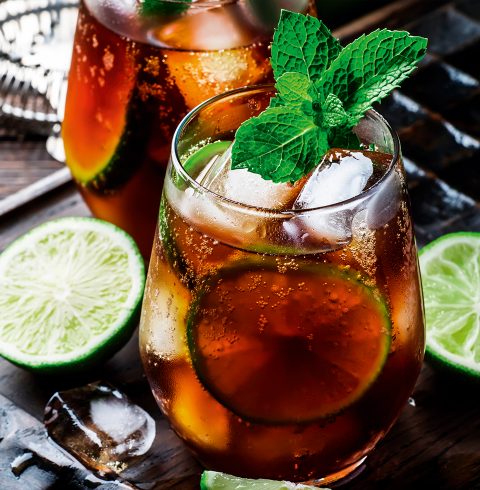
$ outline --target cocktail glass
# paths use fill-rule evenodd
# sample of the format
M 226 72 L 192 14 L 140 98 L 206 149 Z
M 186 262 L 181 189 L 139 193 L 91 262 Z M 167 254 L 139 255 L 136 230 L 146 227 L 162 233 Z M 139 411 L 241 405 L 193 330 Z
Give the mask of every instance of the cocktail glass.
M 301 12 L 315 13 L 313 0 L 197 0 L 191 3 L 180 0 L 81 0 L 73 54 L 62 134 L 67 162 L 86 202 L 95 216 L 112 222 L 123 228 L 135 238 L 145 257 L 150 255 L 163 179 L 170 152 L 171 138 L 176 127 L 189 110 L 208 98 L 231 89 L 270 80 L 271 76 L 269 45 L 275 25 L 282 7 Z M 145 6 L 159 4 L 161 9 L 157 12 Z
M 354 130 L 365 150 L 348 152 L 332 151 L 330 170 L 336 170 L 335 155 L 348 166 L 373 162 L 372 180 L 358 195 L 320 207 L 298 206 L 300 192 L 313 182 L 310 191 L 343 194 L 343 188 L 334 189 L 337 179 L 325 185 L 326 174 L 293 185 L 274 184 L 244 170 L 231 171 L 221 160 L 240 123 L 266 109 L 274 90 L 265 86 L 237 90 L 210 100 L 188 114 L 177 130 L 167 171 L 143 308 L 140 333 L 141 358 L 155 398 L 176 432 L 206 467 L 242 476 L 326 483 L 340 479 L 355 470 L 392 426 L 414 387 L 424 356 L 424 321 L 416 249 L 398 137 L 382 117 L 371 110 Z M 216 141 L 200 158 L 199 148 Z

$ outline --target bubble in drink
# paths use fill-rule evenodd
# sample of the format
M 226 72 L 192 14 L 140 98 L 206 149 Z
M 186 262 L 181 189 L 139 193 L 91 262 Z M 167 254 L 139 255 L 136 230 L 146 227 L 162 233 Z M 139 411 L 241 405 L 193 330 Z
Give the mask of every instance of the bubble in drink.
M 105 473 L 116 473 L 124 470 L 133 458 L 143 455 L 150 449 L 155 437 L 155 422 L 142 408 L 134 404 L 119 390 L 108 384 L 98 382 L 79 388 L 55 393 L 46 405 L 44 420 L 48 433 L 52 440 L 70 453 L 90 469 Z

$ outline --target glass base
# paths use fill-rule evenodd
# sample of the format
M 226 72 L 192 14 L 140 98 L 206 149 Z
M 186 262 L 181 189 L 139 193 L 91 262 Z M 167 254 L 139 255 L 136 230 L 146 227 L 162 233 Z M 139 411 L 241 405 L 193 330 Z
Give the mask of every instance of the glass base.
M 338 488 L 349 482 L 360 474 L 365 469 L 365 465 L 366 455 L 364 458 L 338 472 L 321 479 L 311 480 L 303 483 L 303 484 L 320 487 L 324 487 L 328 485 L 333 489 Z

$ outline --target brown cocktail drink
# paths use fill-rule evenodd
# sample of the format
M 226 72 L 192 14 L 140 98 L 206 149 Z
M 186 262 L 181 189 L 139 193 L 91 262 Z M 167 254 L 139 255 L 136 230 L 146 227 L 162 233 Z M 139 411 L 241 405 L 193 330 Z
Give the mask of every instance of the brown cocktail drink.
M 226 163 L 235 132 L 242 123 L 266 109 L 274 92 L 268 87 L 241 90 L 218 97 L 191 113 L 178 129 L 167 174 L 143 308 L 140 337 L 142 359 L 154 395 L 175 430 L 206 467 L 242 476 L 305 481 L 321 478 L 323 483 L 343 477 L 359 465 L 393 424 L 411 392 L 420 369 L 424 351 L 423 313 L 415 244 L 398 138 L 380 115 L 370 110 L 354 130 L 362 145 L 358 150 L 332 148 L 325 154 L 323 169 L 293 183 L 273 183 L 245 170 L 231 170 Z
M 164 174 L 168 160 L 173 132 L 187 112 L 208 98 L 234 88 L 270 80 L 271 74 L 269 46 L 275 22 L 282 6 L 313 13 L 313 2 L 307 1 L 199 0 L 192 2 L 177 0 L 112 1 L 102 0 L 81 0 L 68 89 L 63 134 L 67 162 L 84 198 L 94 215 L 119 225 L 135 238 L 145 257 L 150 254 Z

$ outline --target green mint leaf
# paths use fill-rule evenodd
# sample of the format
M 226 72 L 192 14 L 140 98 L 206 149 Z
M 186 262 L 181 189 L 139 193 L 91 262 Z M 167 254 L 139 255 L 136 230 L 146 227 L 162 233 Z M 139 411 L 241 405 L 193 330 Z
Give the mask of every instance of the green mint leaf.
M 326 127 L 332 128 L 340 126 L 345 124 L 348 122 L 349 116 L 345 110 L 342 101 L 335 95 L 331 93 L 327 97 L 323 109 L 323 122 Z
M 276 105 L 287 105 L 304 107 L 304 112 L 308 113 L 312 113 L 311 104 L 312 106 L 312 98 L 309 93 L 309 89 L 311 84 L 307 76 L 299 73 L 289 72 L 282 75 L 278 80 L 275 86 L 278 92 Z
M 151 15 L 177 15 L 181 13 L 189 8 L 193 0 L 177 0 L 173 1 L 165 0 L 144 0 L 141 4 L 141 13 L 146 16 Z
M 379 101 L 388 95 L 406 79 L 413 71 L 426 52 L 427 40 L 421 37 L 411 36 L 408 32 L 398 31 L 390 31 L 385 29 L 375 31 L 368 35 L 362 36 L 343 49 L 339 55 L 332 63 L 322 78 L 316 82 L 316 89 L 320 96 L 319 101 L 326 100 L 329 94 L 333 93 L 343 102 L 343 106 L 350 116 L 348 123 L 351 127 L 358 123 L 367 110 L 371 109 L 374 103 Z
M 285 106 L 285 104 L 283 100 L 277 95 L 277 96 L 272 97 L 270 101 L 269 108 L 281 107 Z
M 335 127 L 330 129 L 328 136 L 329 148 L 351 149 L 352 150 L 357 149 L 361 149 L 361 144 L 356 134 L 352 130 L 351 128 L 345 127 Z
M 321 157 L 328 149 L 327 133 L 318 127 L 310 116 L 305 115 L 298 107 L 281 107 L 269 108 L 258 116 L 247 120 L 237 131 L 234 145 L 232 149 L 232 169 L 240 169 L 245 168 L 252 172 L 260 175 L 266 180 L 271 180 L 276 183 L 285 182 L 295 182 L 311 171 L 318 163 Z
M 339 54 L 342 48 L 338 40 L 333 37 L 329 29 L 319 20 L 313 17 L 282 10 L 279 24 L 275 32 L 271 52 L 271 61 L 276 81 L 286 72 L 296 72 L 306 76 L 312 81 L 319 79 L 332 62 Z

